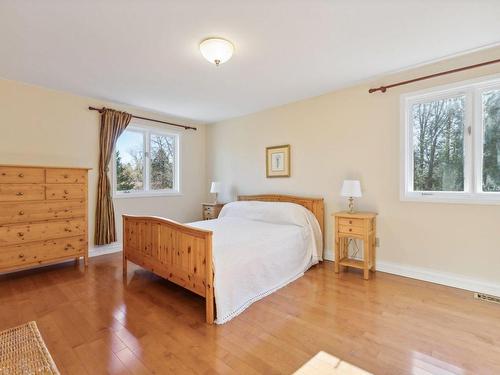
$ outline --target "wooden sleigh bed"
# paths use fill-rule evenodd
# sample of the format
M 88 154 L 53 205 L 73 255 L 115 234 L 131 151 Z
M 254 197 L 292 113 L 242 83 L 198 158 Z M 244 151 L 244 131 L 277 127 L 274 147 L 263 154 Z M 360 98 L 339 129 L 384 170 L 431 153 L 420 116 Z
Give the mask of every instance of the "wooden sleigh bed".
M 213 324 L 215 317 L 214 289 L 213 285 L 214 275 L 212 257 L 212 231 L 200 229 L 164 218 L 151 216 L 137 216 L 123 215 L 123 273 L 125 278 L 127 274 L 127 261 L 132 262 L 152 272 L 205 298 L 206 302 L 206 323 Z M 314 214 L 319 223 L 322 233 L 324 233 L 324 206 L 323 199 L 278 195 L 246 195 L 237 197 L 241 201 L 259 201 L 288 202 L 298 204 L 306 208 Z

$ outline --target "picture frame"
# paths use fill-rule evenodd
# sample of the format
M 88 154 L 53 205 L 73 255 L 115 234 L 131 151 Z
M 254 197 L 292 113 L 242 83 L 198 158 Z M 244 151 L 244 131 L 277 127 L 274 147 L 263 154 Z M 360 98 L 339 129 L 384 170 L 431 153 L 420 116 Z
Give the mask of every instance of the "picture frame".
M 272 146 L 266 148 L 266 178 L 281 177 L 290 177 L 291 173 L 290 145 L 280 145 L 278 146 Z

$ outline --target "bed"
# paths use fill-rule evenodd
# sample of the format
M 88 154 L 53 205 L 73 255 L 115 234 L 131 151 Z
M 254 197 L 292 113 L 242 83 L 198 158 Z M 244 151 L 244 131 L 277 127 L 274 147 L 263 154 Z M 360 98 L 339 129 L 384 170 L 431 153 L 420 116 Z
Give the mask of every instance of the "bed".
M 205 298 L 206 323 L 225 323 L 240 313 L 251 304 L 300 277 L 310 267 L 322 259 L 324 219 L 324 208 L 323 199 L 277 195 L 238 196 L 238 201 L 226 204 L 217 219 L 183 224 L 162 217 L 123 215 L 123 273 L 126 278 L 128 260 Z

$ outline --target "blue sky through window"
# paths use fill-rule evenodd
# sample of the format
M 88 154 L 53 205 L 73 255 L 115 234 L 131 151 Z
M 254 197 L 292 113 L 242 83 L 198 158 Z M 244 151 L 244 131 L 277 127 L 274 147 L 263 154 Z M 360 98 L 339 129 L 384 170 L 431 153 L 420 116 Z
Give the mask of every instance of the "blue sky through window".
M 142 152 L 144 143 L 143 137 L 143 133 L 127 130 L 119 137 L 116 148 L 119 152 L 123 163 L 126 164 L 135 162 L 131 154 L 131 151 Z

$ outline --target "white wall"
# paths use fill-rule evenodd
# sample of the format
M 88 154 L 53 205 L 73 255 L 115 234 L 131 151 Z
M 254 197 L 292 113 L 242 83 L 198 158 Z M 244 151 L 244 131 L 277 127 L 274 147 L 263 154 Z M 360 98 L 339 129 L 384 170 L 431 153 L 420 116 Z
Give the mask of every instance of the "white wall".
M 77 166 L 94 168 L 89 173 L 89 243 L 92 247 L 93 241 L 99 144 L 99 113 L 87 109 L 89 105 L 97 107 L 106 106 L 153 118 L 168 121 L 176 120 L 130 107 L 78 96 L 6 80 L 0 80 L 0 164 L 13 164 L 61 166 Z M 201 219 L 201 209 L 200 204 L 206 196 L 207 186 L 205 154 L 205 125 L 197 125 L 198 131 L 181 131 L 182 136 L 181 153 L 181 196 L 115 199 L 115 206 L 118 234 L 121 239 L 121 214 L 148 214 L 164 216 L 181 221 L 191 221 Z M 168 126 L 169 131 L 175 129 Z
M 400 113 L 399 102 L 401 94 L 433 86 L 500 72 L 499 64 L 393 89 L 384 94 L 368 94 L 368 88 L 443 70 L 497 58 L 500 52 L 499 48 L 434 64 L 380 79 L 375 82 L 341 90 L 322 96 L 211 125 L 207 129 L 207 162 L 210 178 L 221 181 L 227 190 L 221 197 L 225 201 L 234 199 L 236 194 L 281 193 L 325 198 L 326 208 L 327 248 L 332 249 L 332 213 L 345 208 L 345 201 L 339 195 L 342 179 L 361 179 L 365 195 L 357 201 L 360 209 L 378 211 L 379 261 L 389 269 L 423 270 L 491 285 L 500 285 L 500 206 L 469 205 L 401 202 L 399 198 L 400 176 Z M 291 144 L 292 177 L 267 179 L 265 175 L 265 147 L 282 144 Z

